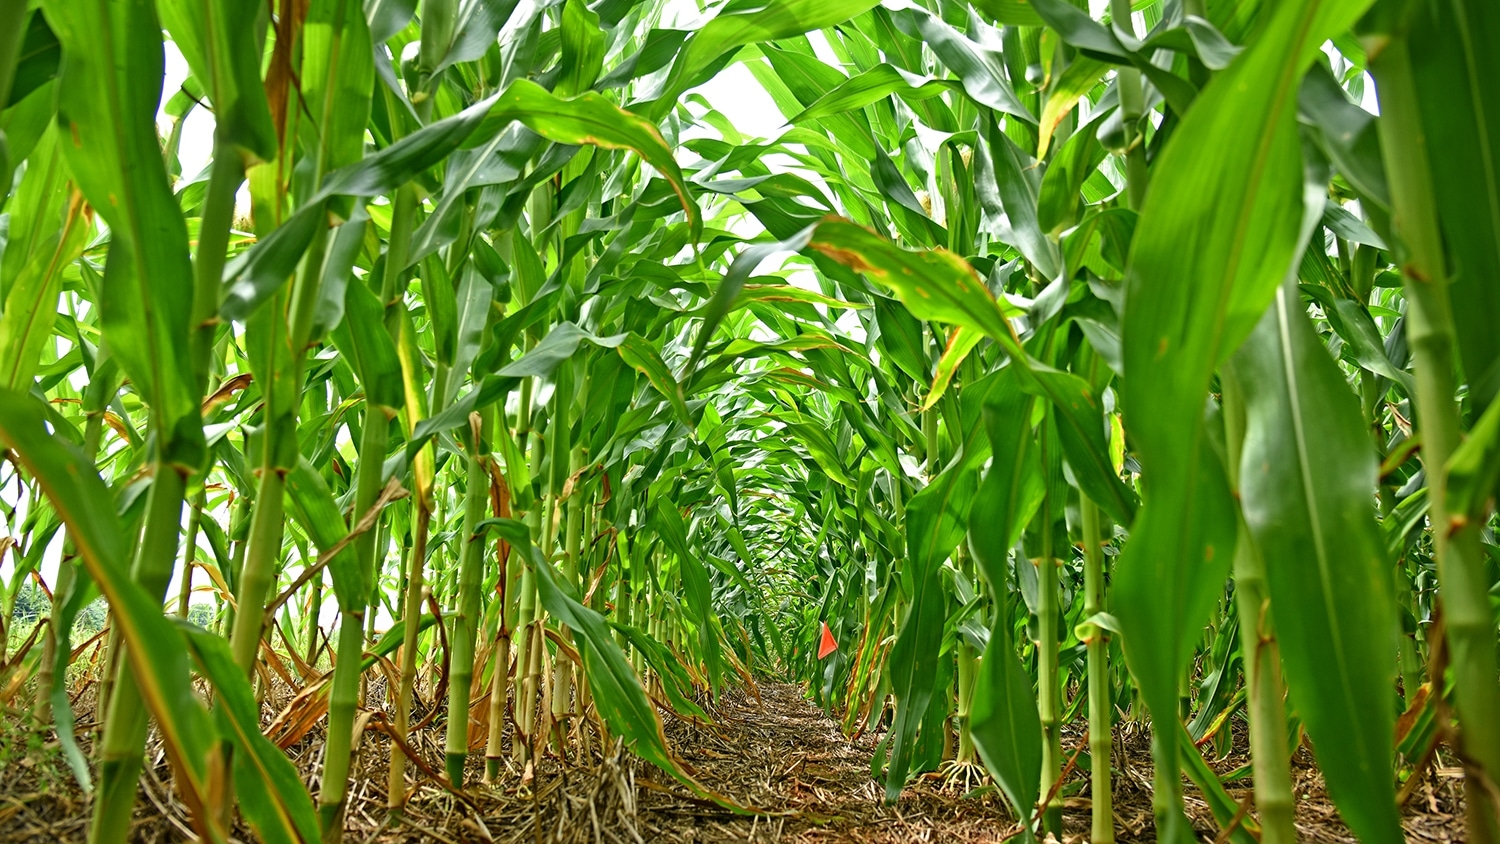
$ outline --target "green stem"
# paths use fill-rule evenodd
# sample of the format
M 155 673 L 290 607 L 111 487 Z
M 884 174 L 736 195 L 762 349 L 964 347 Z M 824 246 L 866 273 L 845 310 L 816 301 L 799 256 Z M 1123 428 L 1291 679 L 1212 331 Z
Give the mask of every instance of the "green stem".
M 359 699 L 366 607 L 362 605 L 345 611 L 340 620 L 339 641 L 330 694 L 329 727 L 324 754 L 325 760 L 319 802 L 323 841 L 336 842 L 342 839 L 342 821 L 351 757 L 352 729 L 355 711 Z M 358 519 L 377 501 L 383 483 L 382 470 L 389 437 L 390 420 L 394 414 L 390 409 L 367 404 L 361 440 L 354 509 Z M 377 526 L 354 539 L 353 551 L 360 576 L 359 596 L 368 596 L 374 587 L 383 528 Z
M 131 820 L 146 738 L 147 712 L 123 652 L 124 645 L 122 641 L 116 649 L 116 687 L 108 707 L 99 760 L 99 782 L 89 834 L 90 844 L 113 844 L 126 841 L 131 829 Z M 148 496 L 144 528 L 132 566 L 132 576 L 148 595 L 160 602 L 165 599 L 175 564 L 181 513 L 187 479 L 170 465 L 160 461 L 155 467 L 154 481 Z
M 582 492 L 575 488 L 565 501 L 564 546 L 564 579 L 575 587 L 579 585 L 579 563 L 582 533 Z M 566 756 L 567 732 L 573 683 L 572 661 L 560 657 L 556 662 L 554 676 L 552 709 L 555 728 L 554 738 L 559 756 Z M 583 466 L 584 450 L 581 444 L 572 446 L 569 464 L 570 476 L 575 475 Z M 567 627 L 563 625 L 560 631 L 567 636 Z
M 1088 733 L 1091 761 L 1091 840 L 1097 844 L 1114 844 L 1111 761 L 1113 714 L 1107 632 L 1097 625 L 1087 642 Z M 1101 521 L 1098 507 L 1087 495 L 1080 495 L 1080 507 L 1085 559 L 1085 575 L 1084 618 L 1092 618 L 1105 610 L 1105 585 Z
M 520 562 L 522 571 L 518 602 L 517 629 L 522 631 L 513 691 L 513 717 L 515 728 L 512 737 L 512 758 L 521 766 L 529 760 L 529 740 L 535 713 L 537 688 L 536 671 L 540 670 L 535 658 L 538 641 L 540 612 L 534 568 L 530 559 L 524 554 Z M 535 540 L 542 535 L 543 514 L 548 511 L 548 503 L 544 500 L 535 501 L 526 516 L 530 536 Z M 547 453 L 547 442 L 545 437 L 538 435 L 533 438 L 530 469 L 533 477 L 539 476 Z
M 499 604 L 489 709 L 489 722 L 486 750 L 485 782 L 493 782 L 498 778 L 503 760 L 502 752 L 504 723 L 511 694 L 510 673 L 511 657 L 519 607 L 518 599 L 520 571 L 523 566 L 520 549 L 512 549 L 504 563 L 504 569 L 498 574 L 500 590 L 496 599 Z M 521 410 L 529 414 L 529 390 L 522 390 Z M 502 415 L 498 425 L 507 424 Z M 507 466 L 508 472 L 516 468 Z
M 260 481 L 252 514 L 246 556 L 236 592 L 238 610 L 233 623 L 230 644 L 236 665 L 248 676 L 252 675 L 263 633 L 265 617 L 262 609 L 276 575 L 280 559 L 284 524 L 284 469 L 277 467 L 271 456 L 271 430 L 268 424 L 265 434 L 269 441 L 264 446 L 267 456 L 262 465 Z
M 446 765 L 450 782 L 461 788 L 464 783 L 464 769 L 468 753 L 468 733 L 471 690 L 473 679 L 475 642 L 481 607 L 480 584 L 484 560 L 485 535 L 475 533 L 484 517 L 488 494 L 487 456 L 481 453 L 482 443 L 479 435 L 484 426 L 475 424 L 467 462 L 467 484 L 465 492 L 458 594 L 452 625 L 448 721 L 446 739 Z M 479 416 L 471 414 L 471 421 L 479 421 Z
M 1295 795 L 1292 786 L 1284 700 L 1285 689 L 1281 671 L 1278 641 L 1273 627 L 1264 564 L 1244 523 L 1240 522 L 1233 563 L 1234 584 L 1245 679 L 1256 802 L 1262 828 L 1262 844 L 1294 844 L 1297 840 L 1295 821 Z M 1223 371 L 1221 381 L 1230 478 L 1237 491 L 1239 482 L 1239 463 L 1246 421 L 1241 387 L 1232 373 Z
M 1038 709 L 1043 739 L 1040 793 L 1044 798 L 1053 792 L 1054 785 L 1061 776 L 1062 759 L 1061 740 L 1061 683 L 1059 667 L 1059 646 L 1056 633 L 1059 620 L 1059 587 L 1058 564 L 1053 545 L 1053 509 L 1049 494 L 1045 492 L 1037 523 L 1040 534 L 1041 555 L 1037 558 L 1039 602 L 1037 614 Z M 1044 814 L 1044 829 L 1060 835 L 1061 802 L 1053 802 L 1048 805 Z M 1043 464 L 1048 466 L 1048 451 L 1052 446 L 1049 427 L 1045 422 L 1040 440 Z
M 431 504 L 418 494 L 415 502 L 416 518 L 412 551 L 409 556 L 402 618 L 405 623 L 400 663 L 399 687 L 393 728 L 396 734 L 404 738 L 409 735 L 410 709 L 416 669 L 421 610 L 425 598 L 424 571 L 432 515 Z M 399 818 L 404 807 L 406 796 L 405 769 L 405 754 L 393 746 L 390 759 L 387 798 L 387 806 L 392 818 Z
M 1148 182 L 1145 142 L 1139 128 L 1144 109 L 1144 102 L 1140 71 L 1134 67 L 1124 66 L 1115 69 L 1126 148 L 1125 157 L 1128 207 L 1137 211 L 1142 207 Z M 1113 25 L 1133 34 L 1133 26 L 1131 0 L 1109 0 Z
M 509 678 L 512 644 L 511 632 L 502 618 L 493 651 L 493 663 L 489 709 L 489 728 L 486 746 L 485 782 L 492 783 L 498 778 L 503 760 L 502 748 L 503 726 L 510 690 Z
M 293 469 L 298 458 L 297 409 L 300 400 L 303 365 L 322 273 L 322 262 L 327 242 L 327 229 L 320 227 L 299 267 L 287 307 L 284 323 L 281 313 L 267 313 L 255 327 L 284 335 L 269 338 L 269 343 L 284 342 L 290 349 L 289 361 L 273 377 L 273 383 L 263 385 L 266 395 L 261 450 L 260 480 L 251 523 L 249 546 L 236 595 L 239 608 L 231 636 L 231 648 L 236 664 L 248 676 L 253 672 L 265 623 L 263 607 L 278 574 L 285 521 L 284 495 L 286 474 Z M 267 306 L 273 308 L 281 301 L 279 296 Z
M 309 667 L 315 668 L 317 664 L 321 609 L 324 597 L 324 585 L 322 577 L 318 576 L 314 578 L 310 585 L 312 592 L 304 622 L 305 628 L 304 646 L 306 650 L 305 660 Z
M 188 617 L 197 545 L 197 538 L 201 525 L 202 513 L 205 502 L 206 490 L 201 488 L 192 505 L 184 544 L 183 561 L 177 609 L 178 616 L 184 619 Z
M 254 500 L 247 497 L 241 497 L 237 500 L 235 509 L 231 515 L 229 536 L 233 542 L 230 555 L 229 568 L 224 573 L 231 591 L 236 590 L 243 566 L 248 536 L 248 522 L 251 517 Z M 220 619 L 220 634 L 227 636 L 233 627 L 235 612 L 234 605 L 227 602 Z
M 237 193 L 245 177 L 245 167 L 239 154 L 229 143 L 216 139 L 214 147 L 209 183 L 202 208 L 198 244 L 194 257 L 194 289 L 191 315 L 191 346 L 199 395 L 206 388 L 213 358 L 213 343 L 219 323 L 217 314 L 222 292 L 222 279 L 233 221 Z

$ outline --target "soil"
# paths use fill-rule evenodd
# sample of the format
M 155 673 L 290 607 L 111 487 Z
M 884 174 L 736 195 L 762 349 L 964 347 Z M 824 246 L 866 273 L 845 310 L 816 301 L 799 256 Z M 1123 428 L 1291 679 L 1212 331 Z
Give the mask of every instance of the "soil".
M 384 786 L 389 743 L 381 733 L 366 732 L 354 769 L 346 842 L 534 842 L 623 844 L 720 842 L 998 842 L 1017 834 L 1019 827 L 994 788 L 983 784 L 982 771 L 960 769 L 925 776 L 908 786 L 894 806 L 883 803 L 883 788 L 869 774 L 877 736 L 850 740 L 793 685 L 763 684 L 757 690 L 728 690 L 710 710 L 717 723 L 711 728 L 667 718 L 668 741 L 704 787 L 758 813 L 739 814 L 696 796 L 659 770 L 625 753 L 587 753 L 587 760 L 547 758 L 531 772 L 507 770 L 493 786 L 475 786 L 460 800 L 411 765 L 412 795 L 401 824 L 386 822 Z M 83 842 L 90 800 L 78 790 L 55 747 L 15 748 L 13 735 L 0 762 L 0 842 Z M 1152 841 L 1149 740 L 1144 730 L 1123 724 L 1116 736 L 1114 801 L 1117 841 Z M 1463 841 L 1462 773 L 1441 753 L 1404 806 L 1404 824 L 1410 841 Z M 165 760 L 158 751 L 149 758 L 131 839 L 144 842 L 183 841 L 190 837 L 186 814 L 170 790 Z M 1328 799 L 1307 747 L 1293 758 L 1300 838 L 1313 842 L 1354 842 Z M 1063 792 L 1063 844 L 1087 840 L 1090 806 L 1086 774 L 1074 770 Z M 1187 805 L 1201 842 L 1228 841 L 1196 791 L 1187 785 Z M 321 735 L 315 732 L 288 751 L 314 789 Z M 420 732 L 413 751 L 440 767 L 442 730 Z M 1227 755 L 1210 763 L 1222 775 L 1244 764 L 1244 736 L 1235 735 Z M 1253 797 L 1248 777 L 1235 781 L 1228 794 L 1247 805 Z M 1064 735 L 1065 751 L 1079 745 L 1080 734 Z M 482 768 L 482 753 L 471 757 L 473 780 Z M 239 841 L 255 841 L 249 829 L 240 828 Z

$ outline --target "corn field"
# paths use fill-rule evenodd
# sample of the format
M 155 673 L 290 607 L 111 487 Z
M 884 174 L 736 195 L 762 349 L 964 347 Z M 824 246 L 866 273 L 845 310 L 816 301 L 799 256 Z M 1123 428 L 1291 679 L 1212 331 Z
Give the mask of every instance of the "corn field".
M 423 835 L 436 793 L 477 841 L 512 836 L 479 809 L 485 794 L 534 793 L 542 777 L 607 769 L 764 832 L 775 814 L 687 763 L 678 724 L 712 735 L 730 698 L 789 683 L 848 741 L 868 739 L 869 804 L 899 804 L 932 781 L 993 808 L 990 840 L 1296 842 L 1311 775 L 1352 841 L 1404 842 L 1413 792 L 1451 781 L 1455 836 L 1500 843 L 1500 555 L 1492 506 L 1500 472 L 1500 110 L 1483 88 L 1500 77 L 1500 6 L 1487 0 L 4 0 L 0 16 L 0 626 L 1 793 L 48 765 L 88 818 L 73 827 L 97 844 L 136 840 L 142 814 L 170 812 L 182 839 L 341 842 L 373 812 L 383 834 Z M 769 135 L 742 134 L 725 99 L 756 96 L 775 104 Z M 1128 787 L 1150 800 L 1144 826 L 1123 823 L 1112 801 Z M 210 126 L 201 173 L 183 166 L 190 122 Z M 628 840 L 597 817 L 587 840 Z

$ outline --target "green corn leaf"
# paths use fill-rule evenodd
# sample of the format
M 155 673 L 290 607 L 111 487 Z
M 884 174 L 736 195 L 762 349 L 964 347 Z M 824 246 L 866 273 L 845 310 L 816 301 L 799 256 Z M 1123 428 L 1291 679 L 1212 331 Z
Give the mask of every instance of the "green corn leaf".
M 56 632 L 56 659 L 53 676 L 53 687 L 49 692 L 53 709 L 54 728 L 66 762 L 81 790 L 87 795 L 94 791 L 89 761 L 78 744 L 76 732 L 76 717 L 72 709 L 67 680 L 67 669 L 71 659 L 73 625 L 82 609 L 100 594 L 93 579 L 80 575 L 76 561 L 62 564 L 73 567 L 73 575 L 64 578 L 60 573 L 55 593 L 52 623 Z
M 992 122 L 985 133 L 985 141 L 977 151 L 981 158 L 977 193 L 998 238 L 1014 245 L 1044 278 L 1051 280 L 1059 276 L 1062 266 L 1057 244 L 1045 235 L 1039 224 L 1037 216 L 1040 184 L 1042 176 L 1037 163 L 1030 158 Z
M 68 208 L 69 192 L 66 188 L 70 175 L 58 143 L 60 134 L 54 121 L 48 119 L 39 122 L 38 133 L 29 153 L 26 170 L 4 205 L 10 216 L 5 249 L 0 255 L 0 296 L 8 297 L 19 276 L 26 267 L 47 253 L 63 223 Z
M 789 49 L 769 46 L 761 49 L 765 60 L 781 84 L 788 90 L 799 107 L 808 107 L 847 81 L 847 77 L 815 56 Z M 812 128 L 826 133 L 833 141 L 836 149 L 845 150 L 853 157 L 860 158 L 871 156 L 876 149 L 868 116 L 861 111 L 827 115 Z
M 689 548 L 687 528 L 675 505 L 663 497 L 657 499 L 653 522 L 664 543 L 678 559 L 688 605 L 693 615 L 692 622 L 698 631 L 700 654 L 709 670 L 715 692 L 722 676 L 722 663 L 719 653 L 719 642 L 713 626 L 714 616 L 711 591 L 706 569 L 696 553 Z
M 1343 339 L 1350 354 L 1361 367 L 1395 381 L 1410 396 L 1415 394 L 1415 383 L 1411 374 L 1398 368 L 1391 362 L 1378 329 L 1367 308 L 1350 299 L 1338 298 L 1327 288 L 1314 285 L 1303 285 L 1302 289 L 1324 306 L 1324 312 L 1335 332 Z
M 1272 613 L 1291 697 L 1317 748 L 1319 765 L 1344 819 L 1363 842 L 1403 841 L 1392 778 L 1394 713 L 1391 707 L 1371 704 L 1388 698 L 1395 682 L 1395 619 L 1382 540 L 1372 511 L 1376 464 L 1358 402 L 1311 327 L 1295 286 L 1283 286 L 1268 312 L 1233 361 L 1234 373 L 1244 390 L 1247 422 L 1240 474 L 1240 495 L 1245 521 L 1265 563 Z
M 654 671 L 663 679 L 662 687 L 673 710 L 682 716 L 698 719 L 708 724 L 713 724 L 713 718 L 691 699 L 692 684 L 687 672 L 677 657 L 671 650 L 637 628 L 611 622 L 610 626 L 624 635 L 627 641 L 641 652 Z
M 982 11 L 997 24 L 1016 26 L 1041 26 L 1043 22 L 1032 8 L 1028 0 L 981 0 L 973 5 Z
M 1076 107 L 1080 99 L 1098 84 L 1109 68 L 1106 63 L 1083 56 L 1079 56 L 1069 63 L 1061 75 L 1049 83 L 1046 101 L 1040 118 L 1037 160 L 1044 160 L 1050 148 L 1053 135 L 1063 118 Z
M 369 0 L 365 9 L 373 42 L 382 45 L 406 27 L 415 14 L 418 0 Z
M 552 616 L 569 627 L 582 655 L 584 672 L 601 716 L 616 735 L 622 736 L 638 755 L 652 763 L 700 796 L 714 801 L 733 811 L 744 813 L 746 808 L 705 788 L 681 768 L 668 749 L 660 717 L 638 678 L 615 642 L 603 617 L 567 592 L 550 565 L 533 545 L 528 545 L 529 557 L 536 574 L 540 602 Z
M 430 323 L 428 335 L 433 343 L 436 362 L 451 370 L 457 343 L 458 304 L 455 287 L 444 261 L 437 255 L 429 255 L 422 263 L 419 280 L 422 297 Z
M 49 130 L 35 155 L 41 153 L 34 170 L 30 167 L 12 206 L 12 237 L 4 253 L 6 268 L 19 267 L 15 275 L 0 279 L 0 289 L 6 290 L 4 311 L 0 316 L 0 386 L 23 390 L 32 384 L 45 344 L 52 338 L 64 269 L 81 255 L 93 227 L 80 193 L 63 189 L 61 160 L 54 150 L 55 131 Z M 37 217 L 19 209 L 33 207 L 33 191 L 46 191 L 48 208 L 36 211 Z M 28 239 L 13 237 L 24 232 L 42 236 L 41 228 L 52 229 L 27 251 Z M 69 200 L 65 209 L 54 207 L 53 198 Z
M 737 256 L 707 304 L 703 307 L 703 323 L 696 336 L 691 354 L 681 373 L 681 383 L 690 383 L 697 365 L 719 325 L 728 314 L 733 311 L 747 280 L 762 261 L 779 251 L 786 250 L 796 251 L 805 247 L 812 233 L 810 229 L 797 234 L 789 240 L 776 243 L 758 244 L 748 247 Z
M 691 35 L 677 56 L 659 91 L 651 95 L 653 101 L 638 110 L 652 119 L 660 119 L 676 106 L 678 97 L 685 91 L 703 81 L 712 70 L 720 66 L 720 61 L 742 46 L 776 40 L 839 24 L 878 5 L 872 0 L 733 0 L 720 9 L 715 17 Z
M 958 367 L 983 337 L 979 332 L 966 327 L 960 327 L 953 330 L 946 344 L 944 352 L 938 363 L 932 384 L 919 410 L 925 412 L 932 408 L 946 392 Z
M 970 547 L 992 587 L 999 593 L 1007 586 L 1008 555 L 1043 500 L 1041 468 L 1033 440 L 1032 417 L 1035 398 L 1022 391 L 1015 369 L 1003 370 L 984 407 L 983 418 L 993 457 L 992 463 L 975 495 L 969 522 Z
M 235 783 L 242 812 L 262 840 L 269 842 L 311 842 L 319 839 L 318 826 L 311 798 L 288 757 L 265 737 L 261 730 L 258 702 L 244 673 L 236 666 L 227 641 L 219 636 L 179 620 L 178 626 L 201 672 L 211 683 L 217 696 L 214 712 L 220 733 L 234 744 Z
M 33 9 L 28 13 L 26 7 L 19 5 L 7 10 L 6 24 L 15 28 L 9 33 L 11 53 L 0 55 L 0 63 L 7 65 L 7 70 L 0 73 L 0 79 L 7 79 L 3 74 L 10 73 L 8 88 L 0 85 L 0 107 L 9 108 L 19 103 L 34 91 L 56 77 L 62 52 L 60 43 L 40 10 Z M 24 27 L 16 26 L 22 16 L 26 16 Z M 11 61 L 15 62 L 13 70 L 8 66 Z
M 663 361 L 653 345 L 632 331 L 616 349 L 622 359 L 633 368 L 645 375 L 652 385 L 672 406 L 679 420 L 685 425 L 693 427 L 692 419 L 684 399 L 681 387 Z
M 363 205 L 356 205 L 346 223 L 338 228 L 324 256 L 317 301 L 309 334 L 310 342 L 322 340 L 341 323 L 346 309 L 347 289 L 365 239 L 369 217 Z
M 1022 819 L 1022 841 L 1035 840 L 1029 821 L 1039 800 L 1038 785 L 1042 764 L 1042 734 L 1037 701 L 1030 678 L 1015 650 L 1011 635 L 1011 623 L 1003 599 L 980 665 L 969 716 L 971 734 L 983 762 Z
M 957 81 L 915 74 L 889 64 L 881 64 L 854 76 L 825 93 L 787 122 L 794 125 L 862 108 L 881 101 L 894 94 L 909 103 L 923 101 L 961 87 Z
M 1037 13 L 1067 43 L 1079 48 L 1087 60 L 1133 65 L 1147 77 L 1163 96 L 1171 108 L 1179 112 L 1186 112 L 1194 101 L 1196 91 L 1192 83 L 1158 66 L 1149 60 L 1155 49 L 1143 44 L 1139 50 L 1128 49 L 1121 43 L 1114 30 L 1092 19 L 1087 11 L 1062 0 L 1029 0 Z M 1196 42 L 1188 31 L 1173 29 L 1173 36 L 1180 34 L 1188 37 L 1173 39 L 1172 47 L 1196 53 Z M 1218 36 L 1213 42 L 1213 47 L 1222 47 L 1223 38 Z M 1077 82 L 1070 79 L 1069 86 Z
M 495 43 L 496 37 L 517 6 L 517 0 L 461 0 L 456 7 L 450 30 L 451 38 L 428 38 L 425 26 L 422 44 L 425 62 L 428 55 L 439 55 L 440 59 L 423 67 L 435 74 L 453 65 L 478 59 Z
M 315 467 L 305 458 L 301 458 L 294 469 L 286 474 L 285 489 L 299 522 L 321 552 L 326 553 L 332 549 L 343 549 L 349 530 L 332 493 Z M 338 550 L 327 564 L 332 575 L 334 590 L 341 607 L 345 609 L 364 607 L 370 586 L 364 582 L 352 549 Z
M 1413 50 L 1413 65 L 1439 217 L 1450 254 L 1450 294 L 1461 359 L 1468 378 L 1476 412 L 1482 412 L 1500 390 L 1500 333 L 1493 329 L 1500 317 L 1500 288 L 1493 280 L 1500 277 L 1500 105 L 1486 95 L 1500 74 L 1500 54 L 1493 46 L 1500 37 L 1500 12 L 1486 0 L 1453 0 L 1420 5 L 1410 38 L 1422 47 Z
M 941 566 L 966 533 L 977 486 L 978 467 L 989 453 L 980 425 L 967 425 L 965 438 L 956 457 L 933 481 L 912 497 L 906 508 L 907 562 L 914 586 L 910 608 L 888 658 L 892 690 L 897 698 L 897 710 L 890 734 L 891 755 L 885 788 L 887 803 L 896 801 L 916 755 L 918 729 L 936 692 L 942 688 L 938 685 L 942 641 L 947 614 L 946 597 L 943 590 Z M 981 388 L 976 383 L 974 391 L 980 399 L 995 387 L 996 379 Z
M 857 483 L 849 473 L 836 445 L 823 428 L 811 423 L 794 422 L 786 424 L 785 428 L 787 433 L 801 441 L 819 468 L 832 479 L 850 488 L 856 487 Z
M 1482 519 L 1500 481 L 1500 404 L 1492 402 L 1476 423 L 1465 441 L 1455 450 L 1448 462 L 1447 506 L 1452 518 L 1472 521 Z
M 415 427 L 407 446 L 409 453 L 414 453 L 427 438 L 467 423 L 469 413 L 499 401 L 525 377 L 549 377 L 566 361 L 572 357 L 582 343 L 586 341 L 601 348 L 617 348 L 625 341 L 627 334 L 602 337 L 580 328 L 575 323 L 565 322 L 557 325 L 534 347 L 524 356 L 486 377 L 473 389 L 446 408 L 430 417 L 422 419 Z
M 368 402 L 379 407 L 390 408 L 400 407 L 402 399 L 401 370 L 396 348 L 384 323 L 385 309 L 375 294 L 364 284 L 357 281 L 348 285 L 345 291 L 344 316 L 332 333 L 332 341 L 350 360 L 357 373 Z
M 562 47 L 561 66 L 566 69 L 555 90 L 559 96 L 572 96 L 586 91 L 594 84 L 602 69 L 605 50 L 605 34 L 601 29 L 599 16 L 588 8 L 581 0 L 567 0 L 563 5 L 561 33 Z
M 1350 100 L 1347 94 L 1328 70 L 1318 62 L 1304 78 L 1299 94 L 1299 111 L 1317 131 L 1315 137 L 1339 171 L 1361 195 L 1362 199 L 1376 209 L 1388 209 L 1390 199 L 1375 116 Z
M 407 259 L 409 265 L 414 265 L 458 236 L 456 223 L 458 210 L 464 207 L 470 189 L 496 184 L 503 184 L 518 177 L 532 156 L 545 145 L 545 139 L 516 126 L 497 133 L 484 145 L 458 151 L 448 157 L 442 192 L 432 212 L 415 232 Z M 538 168 L 527 178 L 535 179 L 542 170 Z
M 914 585 L 909 611 L 887 659 L 892 690 L 897 699 L 896 714 L 890 730 L 891 756 L 885 784 L 886 802 L 895 803 L 911 770 L 919 727 L 937 688 L 941 647 L 947 611 L 939 567 L 946 556 L 961 538 L 966 523 L 958 518 L 958 500 L 973 498 L 974 472 L 947 472 L 913 498 L 907 508 L 908 558 Z
M 1057 150 L 1042 176 L 1037 199 L 1037 223 L 1043 232 L 1054 235 L 1078 222 L 1079 217 L 1080 191 L 1105 157 L 1106 151 L 1097 139 L 1097 127 L 1108 116 L 1105 112 L 1074 132 Z
M 1024 389 L 1049 399 L 1059 412 L 1055 417 L 1061 446 L 1081 489 L 1118 523 L 1129 524 L 1134 520 L 1139 502 L 1135 493 L 1121 481 L 1111 459 L 1105 434 L 1104 409 L 1085 380 L 1075 375 L 1032 363 Z
M 1223 783 L 1204 758 L 1202 752 L 1194 745 L 1192 737 L 1185 726 L 1179 726 L 1179 744 L 1183 770 L 1203 795 L 1216 821 L 1224 828 L 1234 824 L 1229 840 L 1237 844 L 1255 844 L 1260 840 L 1258 836 L 1259 828 L 1252 818 L 1242 817 L 1240 805 L 1225 789 Z
M 1019 341 L 1006 318 L 1008 314 L 969 265 L 958 256 L 942 249 L 917 252 L 904 250 L 869 230 L 846 220 L 829 218 L 818 224 L 808 245 L 814 250 L 867 276 L 872 280 L 894 291 L 916 318 L 969 326 L 1004 344 L 1008 350 L 1020 351 Z
M 890 18 L 903 33 L 926 44 L 941 63 L 958 76 L 967 95 L 976 103 L 1034 125 L 1036 118 L 1014 92 L 999 51 L 980 45 L 926 10 L 915 6 L 908 6 L 902 9 L 889 11 Z
M 303 53 L 299 89 L 317 132 L 303 133 L 304 152 L 314 161 L 318 173 L 328 173 L 362 159 L 375 76 L 372 41 L 360 0 L 311 0 L 302 29 Z
M 191 470 L 198 467 L 205 451 L 188 338 L 193 285 L 185 221 L 168 183 L 155 128 L 164 62 L 160 26 L 151 0 L 47 3 L 47 16 L 67 55 L 59 82 L 57 122 L 63 152 L 78 186 L 110 228 L 112 241 L 104 275 L 101 326 L 114 354 L 155 417 L 158 446 L 167 461 Z
M 471 263 L 464 266 L 458 286 L 456 301 L 457 310 L 456 327 L 457 333 L 452 368 L 455 376 L 448 381 L 446 394 L 440 398 L 440 406 L 446 406 L 452 402 L 462 381 L 469 373 L 480 353 L 487 330 L 497 315 L 497 310 L 494 306 L 494 288 Z
M 929 248 L 948 239 L 944 229 L 929 217 L 928 209 L 924 208 L 893 161 L 883 150 L 875 149 L 870 166 L 870 176 L 876 187 L 889 202 L 886 207 L 899 234 L 911 244 Z
M 1178 680 L 1193 650 L 1197 626 L 1210 612 L 1232 557 L 1237 522 L 1222 463 L 1209 442 L 1203 419 L 1205 398 L 1213 372 L 1250 332 L 1299 253 L 1302 183 L 1295 119 L 1297 89 L 1303 73 L 1325 38 L 1343 30 L 1368 4 L 1362 0 L 1279 3 L 1271 10 L 1258 38 L 1203 90 L 1160 155 L 1131 246 L 1122 332 L 1125 411 L 1143 468 L 1144 501 L 1119 566 L 1115 585 L 1127 659 L 1150 709 L 1161 719 L 1176 716 Z M 1156 794 L 1162 840 L 1182 841 L 1188 834 L 1178 794 Z M 1156 730 L 1158 782 L 1172 782 L 1177 768 L 1176 729 Z
M 510 122 L 518 122 L 555 143 L 596 146 L 607 149 L 627 149 L 633 151 L 665 177 L 676 194 L 689 222 L 693 239 L 697 239 L 702 227 L 701 212 L 690 192 L 672 151 L 654 124 L 645 117 L 623 109 L 597 93 L 586 92 L 569 99 L 558 98 L 533 82 L 518 80 L 496 97 L 494 106 L 475 135 L 485 139 Z
M 910 312 L 884 297 L 875 297 L 874 306 L 879 334 L 878 347 L 883 357 L 894 363 L 899 371 L 916 381 L 923 382 L 930 381 L 928 356 L 922 336 L 922 324 Z

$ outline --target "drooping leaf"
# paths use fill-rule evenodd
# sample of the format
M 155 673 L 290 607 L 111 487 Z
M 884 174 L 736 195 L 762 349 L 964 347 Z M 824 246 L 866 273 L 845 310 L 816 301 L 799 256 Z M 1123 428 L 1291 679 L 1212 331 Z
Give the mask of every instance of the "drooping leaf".
M 474 145 L 488 141 L 514 121 L 557 143 L 594 145 L 609 149 L 631 149 L 664 174 L 676 193 L 696 236 L 702 218 L 673 155 L 655 126 L 591 92 L 569 100 L 560 99 L 536 84 L 524 79 L 450 117 L 430 124 L 374 154 L 329 173 L 321 189 L 276 230 L 226 267 L 224 299 L 219 312 L 224 319 L 244 319 L 284 283 L 314 237 L 317 226 L 325 224 L 325 203 L 336 197 L 388 194 L 467 143 Z
M 584 673 L 600 715 L 615 734 L 623 737 L 642 758 L 652 763 L 700 796 L 715 801 L 732 811 L 747 812 L 744 807 L 707 789 L 682 769 L 668 749 L 660 717 L 637 676 L 616 644 L 604 619 L 567 592 L 550 565 L 532 545 L 528 556 L 536 574 L 539 601 L 549 613 L 571 629 L 583 660 Z
M 693 422 L 683 396 L 681 387 L 652 345 L 639 335 L 632 333 L 627 335 L 623 342 L 617 347 L 617 351 L 625 362 L 646 376 L 654 388 L 671 404 L 679 419 L 685 425 L 692 426 Z
M 902 32 L 928 45 L 941 63 L 958 76 L 967 95 L 976 103 L 1034 125 L 1036 119 L 1016 95 L 1004 66 L 1000 52 L 970 39 L 941 19 L 913 4 L 889 12 L 890 17 Z
M 867 229 L 846 220 L 830 217 L 817 225 L 809 247 L 867 276 L 896 293 L 915 317 L 968 326 L 1019 350 L 1019 341 L 1006 318 L 1007 314 L 970 266 L 956 255 L 942 249 L 917 252 L 904 250 Z

